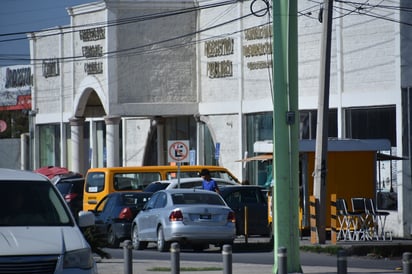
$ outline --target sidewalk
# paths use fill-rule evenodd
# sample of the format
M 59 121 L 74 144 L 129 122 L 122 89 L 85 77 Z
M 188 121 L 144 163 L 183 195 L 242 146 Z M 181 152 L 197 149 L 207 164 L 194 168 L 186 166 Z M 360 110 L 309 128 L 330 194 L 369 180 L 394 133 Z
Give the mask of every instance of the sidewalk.
M 182 261 L 180 263 L 180 272 L 186 274 L 219 274 L 223 273 L 223 264 L 216 262 L 204 262 Z M 133 273 L 144 274 L 154 274 L 171 273 L 171 266 L 170 261 L 146 260 L 133 260 Z M 232 265 L 232 274 L 258 274 L 273 273 L 273 265 L 246 264 L 236 263 Z M 124 264 L 122 260 L 118 259 L 104 259 L 97 263 L 99 274 L 124 274 Z M 309 266 L 302 266 L 303 273 L 316 273 L 320 274 L 333 273 L 337 273 L 337 267 Z M 348 267 L 347 273 L 355 274 L 356 273 L 398 273 L 402 273 L 402 270 L 389 272 L 387 270 L 352 268 Z

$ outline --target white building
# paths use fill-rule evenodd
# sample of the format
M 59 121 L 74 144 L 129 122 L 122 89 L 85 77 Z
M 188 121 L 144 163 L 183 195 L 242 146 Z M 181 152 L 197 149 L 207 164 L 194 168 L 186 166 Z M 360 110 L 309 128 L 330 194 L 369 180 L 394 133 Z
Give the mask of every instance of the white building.
M 65 27 L 54 28 L 30 35 L 33 79 L 32 107 L 35 114 L 35 149 L 33 153 L 35 166 L 60 165 L 83 173 L 90 167 L 101 166 L 167 164 L 167 140 L 188 140 L 195 155 L 191 160 L 199 164 L 218 164 L 227 167 L 241 179 L 246 179 L 256 184 L 267 183 L 266 163 L 255 163 L 244 168 L 243 164 L 235 161 L 254 154 L 253 143 L 272 138 L 272 42 L 271 13 L 260 9 L 265 6 L 263 1 L 222 2 L 218 1 L 141 1 L 107 0 L 68 8 L 71 24 Z M 409 157 L 411 130 L 409 119 L 411 112 L 409 46 L 412 33 L 406 23 L 412 23 L 412 16 L 399 7 L 412 6 L 408 1 L 390 2 L 389 6 L 380 6 L 381 1 L 373 0 L 362 4 L 335 2 L 333 28 L 329 125 L 329 137 L 369 139 L 376 138 L 389 138 L 393 154 Z M 301 139 L 315 139 L 319 80 L 320 44 L 322 25 L 318 20 L 319 4 L 309 1 L 298 1 L 299 47 L 299 99 Z M 391 178 L 391 187 L 397 194 L 397 210 L 391 211 L 388 222 L 396 236 L 409 237 L 412 232 L 412 216 L 407 211 L 412 205 L 411 193 L 410 160 L 395 161 L 387 176 Z

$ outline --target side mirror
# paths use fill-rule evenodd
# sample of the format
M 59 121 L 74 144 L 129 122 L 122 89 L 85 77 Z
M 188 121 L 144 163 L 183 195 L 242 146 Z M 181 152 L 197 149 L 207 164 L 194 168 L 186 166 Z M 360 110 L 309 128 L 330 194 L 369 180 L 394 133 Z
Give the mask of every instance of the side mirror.
M 82 227 L 87 227 L 95 225 L 95 214 L 94 216 L 93 212 L 87 211 L 80 211 L 78 214 L 78 223 L 79 227 L 84 228 Z

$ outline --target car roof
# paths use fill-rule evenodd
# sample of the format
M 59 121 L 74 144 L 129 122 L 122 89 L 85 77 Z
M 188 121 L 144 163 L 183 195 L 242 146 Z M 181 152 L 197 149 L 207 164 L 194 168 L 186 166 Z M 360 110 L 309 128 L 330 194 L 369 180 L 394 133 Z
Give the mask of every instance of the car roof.
M 131 195 L 146 196 L 150 196 L 154 193 L 152 192 L 133 191 L 125 191 L 127 192 L 121 191 L 123 192 L 113 192 L 107 195 L 112 196 L 118 196 Z
M 62 179 L 56 182 L 56 184 L 65 183 L 84 183 L 84 180 L 86 179 L 82 178 L 69 178 L 67 179 Z
M 217 193 L 212 191 L 200 189 L 195 188 L 183 189 L 182 188 L 178 189 L 174 188 L 176 189 L 168 189 L 157 191 L 159 192 L 163 192 L 172 194 L 179 193 L 198 193 L 218 195 Z
M 30 171 L 21 170 L 17 170 L 4 168 L 0 168 L 0 182 L 3 181 L 30 181 L 28 182 L 39 181 L 50 182 L 47 178 L 46 176 Z
M 194 182 L 204 180 L 200 177 L 193 177 L 189 178 L 180 178 L 180 183 Z M 177 177 L 172 179 L 166 180 L 162 180 L 151 182 L 154 183 L 162 183 L 166 184 L 177 183 L 178 181 Z M 230 184 L 236 185 L 238 184 L 233 181 L 220 178 L 212 178 L 214 181 L 219 182 L 227 182 Z
M 257 189 L 264 190 L 266 189 L 262 186 L 258 185 L 225 185 L 220 187 L 220 191 L 226 191 L 242 189 Z

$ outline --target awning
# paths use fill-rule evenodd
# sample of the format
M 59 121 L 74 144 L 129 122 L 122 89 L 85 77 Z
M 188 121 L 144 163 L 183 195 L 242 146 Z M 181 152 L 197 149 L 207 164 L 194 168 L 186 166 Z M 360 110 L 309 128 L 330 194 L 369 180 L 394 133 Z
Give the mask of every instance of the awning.
M 377 160 L 380 161 L 397 160 L 407 160 L 408 158 L 392 155 L 390 155 L 382 153 L 377 153 Z
M 235 161 L 238 162 L 244 162 L 257 161 L 261 161 L 272 160 L 273 159 L 273 155 L 271 154 L 261 154 L 263 155 L 259 155 L 242 159 L 240 160 Z

